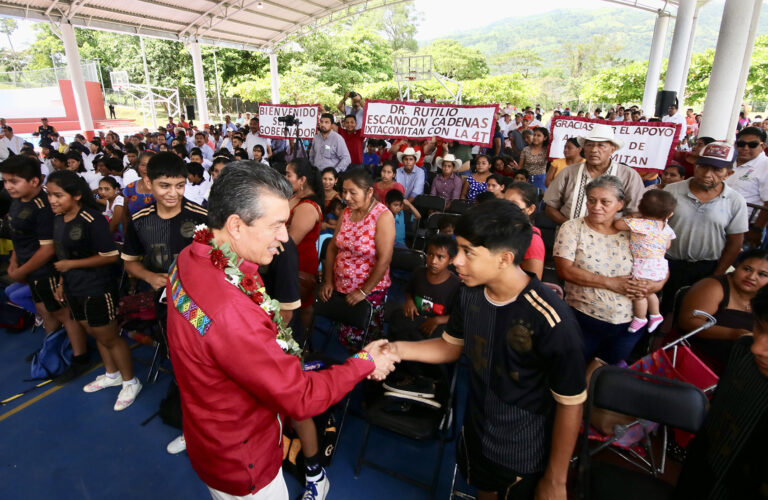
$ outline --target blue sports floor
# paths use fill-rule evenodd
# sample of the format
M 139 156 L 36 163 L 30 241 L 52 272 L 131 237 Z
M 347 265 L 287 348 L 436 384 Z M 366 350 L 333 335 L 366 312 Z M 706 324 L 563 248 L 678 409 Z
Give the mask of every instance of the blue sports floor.
M 154 414 L 169 385 L 170 374 L 162 371 L 156 384 L 146 384 L 134 404 L 120 413 L 112 410 L 118 389 L 112 388 L 90 394 L 83 393 L 82 387 L 104 369 L 99 365 L 93 371 L 63 386 L 45 385 L 0 407 L 0 499 L 111 499 L 205 499 L 211 497 L 192 469 L 185 453 L 173 456 L 165 452 L 166 445 L 179 434 L 178 430 L 163 424 L 158 416 L 142 426 L 144 421 Z M 359 450 L 364 423 L 359 417 L 348 415 L 344 424 L 333 463 L 327 470 L 331 484 L 329 499 L 429 499 L 427 491 L 368 467 L 363 468 L 357 479 L 353 473 L 355 459 Z M 409 475 L 428 481 L 435 464 L 437 447 L 435 443 L 420 443 L 375 429 L 371 434 L 366 456 Z M 23 359 L 39 347 L 43 338 L 43 330 L 37 329 L 18 333 L 0 332 L 0 402 L 38 383 L 23 380 L 29 376 L 29 365 Z M 446 445 L 436 498 L 448 499 L 455 458 L 455 441 Z M 144 384 L 153 351 L 150 347 L 138 345 L 132 351 L 136 372 Z M 466 374 L 462 372 L 457 392 L 460 417 L 466 397 Z M 287 473 L 286 480 L 293 500 L 301 493 L 302 485 Z

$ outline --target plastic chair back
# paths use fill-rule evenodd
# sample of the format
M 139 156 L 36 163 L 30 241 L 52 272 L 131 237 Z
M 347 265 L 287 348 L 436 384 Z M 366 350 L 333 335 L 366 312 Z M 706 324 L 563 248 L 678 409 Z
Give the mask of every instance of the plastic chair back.
M 584 418 L 590 417 L 593 406 L 629 415 L 695 433 L 700 429 L 706 415 L 707 398 L 700 389 L 688 383 L 639 372 L 630 369 L 611 366 L 604 366 L 594 372 L 590 384 L 590 396 Z M 590 420 L 585 420 L 587 426 Z

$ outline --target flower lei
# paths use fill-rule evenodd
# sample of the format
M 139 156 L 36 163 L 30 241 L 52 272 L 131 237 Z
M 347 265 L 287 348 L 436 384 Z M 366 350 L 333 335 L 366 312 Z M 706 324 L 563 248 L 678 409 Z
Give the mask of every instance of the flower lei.
M 256 275 L 247 275 L 239 269 L 243 261 L 235 252 L 230 249 L 229 243 L 219 246 L 214 238 L 212 231 L 205 225 L 196 225 L 193 241 L 211 246 L 209 253 L 213 266 L 225 272 L 229 283 L 235 286 L 248 296 L 268 314 L 277 327 L 276 341 L 285 353 L 300 357 L 303 350 L 293 337 L 291 328 L 285 324 L 284 318 L 280 314 L 280 305 L 277 300 L 270 298 L 260 280 Z

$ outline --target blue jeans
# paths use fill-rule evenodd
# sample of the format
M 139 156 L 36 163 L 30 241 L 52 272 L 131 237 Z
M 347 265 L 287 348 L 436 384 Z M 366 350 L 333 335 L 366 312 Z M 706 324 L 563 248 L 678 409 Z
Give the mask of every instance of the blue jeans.
M 629 357 L 635 345 L 642 336 L 640 332 L 628 333 L 629 322 L 620 324 L 614 324 L 599 320 L 573 309 L 574 314 L 581 328 L 584 341 L 585 357 L 586 361 L 596 356 L 607 363 L 613 365 Z

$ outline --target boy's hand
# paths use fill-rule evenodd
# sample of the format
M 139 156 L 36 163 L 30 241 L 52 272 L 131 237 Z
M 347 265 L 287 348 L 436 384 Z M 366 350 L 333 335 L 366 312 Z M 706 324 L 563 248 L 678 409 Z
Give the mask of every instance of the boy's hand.
M 167 283 L 168 278 L 168 274 L 164 273 L 154 273 L 147 281 L 154 290 L 158 290 L 165 287 Z
M 430 317 L 425 320 L 419 328 L 422 333 L 427 337 L 431 336 L 438 325 L 436 317 Z
M 403 309 L 403 315 L 409 319 L 413 320 L 416 315 L 418 315 L 418 310 L 413 300 L 408 298 L 405 303 Z
M 61 260 L 57 261 L 54 263 L 54 267 L 60 272 L 66 272 L 74 268 L 75 266 L 73 265 L 74 261 L 72 260 L 64 259 L 66 260 Z
M 565 482 L 560 483 L 549 479 L 546 474 L 545 474 L 539 482 L 536 489 L 535 500 L 567 500 L 567 490 Z

